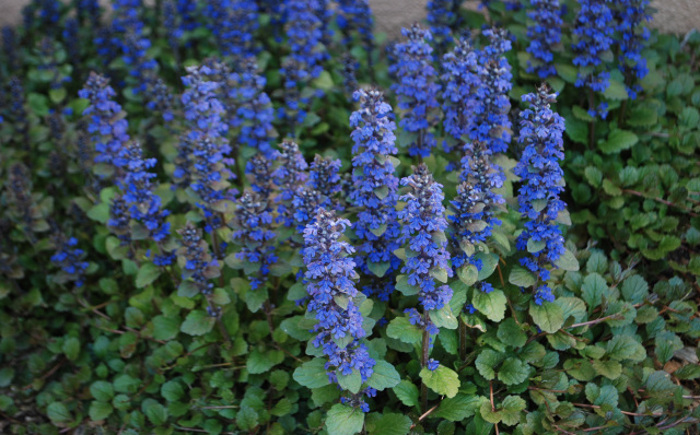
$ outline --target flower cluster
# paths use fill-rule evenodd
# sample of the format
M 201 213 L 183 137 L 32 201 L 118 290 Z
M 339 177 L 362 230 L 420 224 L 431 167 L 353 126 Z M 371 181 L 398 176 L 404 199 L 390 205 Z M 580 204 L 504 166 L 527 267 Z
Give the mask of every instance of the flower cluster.
M 20 68 L 20 56 L 18 56 L 18 44 L 16 30 L 12 27 L 6 26 L 2 28 L 3 53 L 5 62 L 7 62 L 7 67 L 9 71 L 18 71 Z
M 56 251 L 51 257 L 51 262 L 58 267 L 62 271 L 53 278 L 57 283 L 62 284 L 73 281 L 76 287 L 81 287 L 84 285 L 85 273 L 90 264 L 84 260 L 85 254 L 84 250 L 77 248 L 78 240 L 74 237 L 68 238 L 58 231 L 53 238 Z
M 170 223 L 164 221 L 170 211 L 162 209 L 161 198 L 153 192 L 154 188 L 151 181 L 157 174 L 148 171 L 156 165 L 156 158 L 144 158 L 141 146 L 138 142 L 132 141 L 126 146 L 124 155 L 127 161 L 124 179 L 120 183 L 124 191 L 122 198 L 126 203 L 131 218 L 145 227 L 145 231 L 138 231 L 147 235 L 143 238 L 148 238 L 161 245 L 170 233 Z M 170 265 L 174 259 L 170 253 L 164 252 L 154 257 L 154 263 L 159 266 Z
M 642 27 L 642 22 L 652 20 L 647 11 L 649 0 L 624 0 L 614 3 L 616 17 L 618 24 L 617 29 L 621 34 L 619 41 L 620 50 L 622 59 L 619 63 L 619 68 L 628 83 L 627 90 L 631 99 L 636 99 L 637 93 L 641 91 L 641 86 L 633 81 L 641 79 L 648 73 L 646 60 L 641 54 L 645 41 L 649 39 L 650 33 L 648 27 Z
M 510 110 L 510 103 L 508 95 L 512 87 L 512 77 L 511 68 L 504 54 L 513 47 L 504 29 L 484 29 L 483 34 L 489 38 L 490 44 L 480 51 L 478 57 L 479 61 L 478 76 L 481 84 L 476 94 L 475 117 L 470 134 L 470 140 L 484 142 L 488 151 L 493 154 L 506 152 L 511 139 L 510 131 L 511 123 L 508 114 Z
M 436 43 L 439 52 L 444 52 L 446 48 L 453 40 L 452 31 L 458 27 L 460 23 L 459 10 L 463 1 L 461 0 L 429 0 L 427 3 L 427 20 L 430 25 L 430 30 Z
M 289 120 L 290 126 L 290 133 L 293 134 L 297 125 L 303 123 L 306 116 L 305 108 L 310 102 L 309 97 L 300 92 L 312 80 L 318 77 L 322 70 L 322 63 L 327 57 L 327 53 L 322 41 L 323 36 L 322 31 L 323 23 L 316 14 L 320 7 L 318 0 L 291 0 L 286 3 L 286 32 L 291 53 L 284 60 L 280 71 L 284 79 L 285 95 L 285 107 L 280 109 L 280 118 Z
M 545 265 L 551 265 L 559 259 L 564 252 L 564 239 L 556 221 L 560 211 L 564 210 L 566 205 L 558 196 L 563 192 L 563 172 L 558 162 L 564 158 L 562 134 L 565 128 L 564 119 L 559 115 L 551 110 L 550 105 L 555 102 L 556 94 L 550 94 L 547 85 L 542 85 L 535 94 L 531 93 L 523 96 L 523 101 L 530 102 L 530 107 L 520 113 L 520 131 L 519 142 L 525 147 L 521 159 L 513 171 L 523 180 L 518 192 L 519 211 L 527 218 L 524 231 L 518 236 L 516 243 L 517 249 L 532 252 L 532 257 L 521 258 L 521 263 L 537 276 L 539 285 L 534 296 L 537 304 L 555 299 L 552 290 L 547 284 L 550 274 Z
M 181 137 L 178 164 L 174 176 L 180 182 L 188 182 L 197 199 L 197 206 L 203 210 L 207 223 L 208 232 L 221 226 L 222 222 L 218 215 L 225 201 L 232 199 L 234 192 L 230 189 L 228 180 L 234 177 L 227 167 L 234 163 L 226 157 L 232 150 L 225 136 L 228 129 L 227 124 L 223 122 L 222 115 L 225 110 L 217 94 L 221 82 L 207 80 L 208 76 L 213 76 L 219 73 L 205 65 L 198 67 L 187 67 L 188 74 L 182 78 L 187 89 L 182 96 L 182 103 L 185 108 L 185 118 L 190 126 L 188 132 Z
M 462 181 L 457 188 L 457 196 L 451 202 L 454 213 L 448 217 L 454 228 L 452 239 L 455 254 L 452 259 L 453 268 L 458 268 L 467 263 L 474 265 L 480 271 L 482 266 L 481 261 L 473 257 L 476 244 L 485 242 L 492 232 L 493 228 L 502 223 L 494 215 L 505 201 L 503 197 L 493 191 L 503 186 L 503 179 L 501 173 L 497 167 L 491 163 L 490 156 L 483 142 L 479 141 L 472 143 L 462 161 Z
M 359 293 L 352 281 L 358 276 L 354 270 L 355 264 L 351 256 L 355 251 L 349 243 L 340 239 L 350 222 L 320 208 L 315 220 L 304 229 L 304 247 L 302 253 L 306 269 L 304 277 L 310 299 L 307 310 L 314 313 L 318 322 L 313 329 L 317 334 L 313 341 L 314 347 L 320 347 L 328 358 L 326 368 L 331 382 L 337 382 L 338 374 L 349 375 L 356 369 L 360 374 L 362 382 L 366 382 L 372 375 L 375 362 L 369 355 L 368 350 L 359 340 L 366 335 L 362 327 L 363 319 L 355 300 Z M 368 411 L 366 404 L 357 403 L 364 412 Z M 340 300 L 347 300 L 345 306 L 338 305 Z
M 131 239 L 130 216 L 128 206 L 122 195 L 118 193 L 111 200 L 109 212 L 109 219 L 107 222 L 107 226 L 110 230 L 120 241 L 122 246 L 130 243 Z
M 251 159 L 246 162 L 245 173 L 249 176 L 251 189 L 267 200 L 269 200 L 273 189 L 272 172 L 272 165 L 271 160 L 259 153 L 256 153 Z
M 360 101 L 360 108 L 351 114 L 350 124 L 354 129 L 351 134 L 354 143 L 352 164 L 353 168 L 352 186 L 349 196 L 350 202 L 358 208 L 357 220 L 352 227 L 360 243 L 358 250 L 363 255 L 357 257 L 363 274 L 369 274 L 368 264 L 390 264 L 384 275 L 392 276 L 399 267 L 401 262 L 392 252 L 399 247 L 397 240 L 400 229 L 396 216 L 396 206 L 398 195 L 398 179 L 395 175 L 395 167 L 391 157 L 397 154 L 398 150 L 395 145 L 395 125 L 391 106 L 385 102 L 383 95 L 378 89 L 355 91 L 355 99 Z M 380 300 L 386 301 L 393 290 L 393 283 L 379 283 L 378 288 L 371 286 L 363 287 L 363 292 L 368 295 L 376 294 Z
M 212 257 L 207 243 L 202 237 L 201 231 L 194 226 L 190 221 L 185 226 L 177 232 L 181 235 L 181 246 L 177 251 L 177 257 L 178 263 L 182 271 L 182 280 L 179 291 L 183 294 L 193 295 L 200 293 L 206 296 L 209 302 L 208 313 L 213 317 L 219 316 L 220 312 L 213 307 L 209 297 L 212 293 L 215 285 L 209 281 L 220 276 L 220 266 L 217 260 Z
M 274 150 L 271 143 L 276 134 L 272 123 L 274 119 L 274 111 L 270 98 L 264 90 L 267 81 L 258 71 L 258 66 L 254 59 L 246 59 L 242 64 L 239 72 L 231 73 L 227 79 L 225 90 L 228 99 L 232 101 L 231 107 L 235 107 L 235 113 L 229 114 L 230 127 L 238 130 L 237 143 L 254 148 L 268 159 L 274 158 Z
M 89 77 L 83 89 L 79 91 L 79 96 L 89 100 L 89 105 L 83 112 L 89 119 L 88 128 L 96 153 L 95 162 L 103 164 L 111 168 L 110 172 L 97 174 L 103 177 L 113 175 L 118 179 L 122 178 L 124 167 L 127 162 L 124 156 L 124 148 L 130 137 L 127 132 L 128 124 L 120 105 L 112 100 L 117 95 L 109 85 L 109 81 L 103 76 L 92 72 Z
M 71 82 L 71 77 L 59 70 L 59 61 L 57 53 L 63 49 L 60 43 L 49 37 L 43 37 L 38 44 L 38 62 L 37 69 L 45 74 L 49 82 L 50 89 L 59 89 L 66 83 Z
M 603 92 L 609 87 L 609 71 L 597 71 L 603 62 L 602 55 L 610 49 L 613 42 L 612 36 L 615 28 L 611 11 L 607 4 L 609 0 L 580 0 L 580 9 L 577 16 L 573 33 L 575 42 L 572 47 L 576 55 L 573 60 L 573 64 L 580 67 L 575 85 L 577 87 L 586 87 L 593 91 Z M 596 109 L 592 107 L 588 109 L 591 116 L 598 114 L 604 119 L 607 114 L 607 105 L 602 104 Z
M 21 80 L 17 77 L 12 77 L 9 82 L 10 92 L 10 105 L 12 116 L 13 127 L 19 138 L 23 139 L 23 144 L 29 144 L 29 120 L 25 105 L 25 92 Z
M 308 178 L 307 170 L 308 166 L 296 143 L 290 140 L 284 140 L 280 145 L 280 149 L 277 153 L 276 160 L 277 168 L 273 171 L 272 176 L 274 183 L 280 191 L 274 200 L 279 203 L 277 209 L 279 216 L 279 220 L 283 222 L 285 226 L 289 227 L 293 225 L 294 221 L 294 208 L 291 204 L 296 192 L 303 190 Z
M 142 0 L 115 0 L 112 5 L 114 10 L 115 17 L 112 24 L 115 32 L 113 36 L 113 44 L 121 49 L 123 60 L 129 68 L 129 73 L 135 84 L 134 93 L 142 93 L 148 91 L 154 79 L 157 66 L 155 59 L 147 54 L 147 50 L 151 47 L 151 42 L 144 34 L 144 24 L 140 16 L 142 5 Z
M 273 241 L 275 234 L 272 229 L 273 218 L 268 199 L 255 192 L 245 191 L 236 204 L 235 216 L 232 223 L 233 229 L 233 239 L 242 249 L 236 254 L 236 258 L 247 262 L 246 275 L 250 277 L 251 288 L 254 290 L 260 288 L 265 282 L 270 271 L 270 266 L 277 261 Z
M 531 41 L 526 51 L 531 54 L 533 59 L 529 60 L 527 71 L 529 73 L 536 73 L 542 79 L 556 75 L 556 70 L 553 64 L 553 51 L 561 42 L 562 13 L 559 0 L 529 0 L 533 9 L 528 12 L 528 17 L 532 20 L 532 24 L 528 27 L 527 34 Z
M 81 66 L 80 50 L 81 46 L 79 39 L 79 21 L 75 18 L 72 17 L 65 20 L 64 28 L 62 32 L 62 35 L 69 61 L 75 70 L 80 70 Z
M 398 96 L 398 107 L 405 112 L 400 124 L 404 130 L 415 135 L 409 146 L 409 155 L 425 157 L 429 156 L 432 148 L 437 144 L 433 135 L 429 130 L 436 120 L 436 116 L 432 113 L 440 106 L 436 98 L 441 86 L 435 83 L 436 72 L 433 66 L 432 49 L 429 43 L 432 39 L 430 31 L 423 29 L 416 23 L 410 29 L 402 28 L 402 34 L 408 41 L 396 45 L 395 49 L 397 62 L 390 67 L 390 71 L 396 75 L 398 83 L 393 84 L 392 88 Z
M 9 168 L 8 177 L 5 187 L 5 195 L 3 199 L 3 203 L 7 208 L 7 214 L 24 234 L 28 241 L 35 244 L 36 240 L 35 233 L 45 231 L 49 229 L 46 221 L 42 218 L 42 214 L 38 207 L 38 196 L 32 192 L 33 185 L 29 170 L 23 163 L 15 163 Z
M 336 196 L 342 190 L 341 179 L 339 173 L 342 162 L 338 159 L 324 158 L 317 154 L 309 169 L 309 177 L 307 185 L 321 194 L 321 200 L 319 206 L 329 209 L 338 209 L 339 205 Z
M 408 284 L 419 287 L 419 301 L 425 310 L 439 310 L 449 302 L 452 296 L 452 291 L 448 285 L 436 286 L 435 277 L 442 275 L 444 283 L 453 274 L 449 263 L 450 256 L 447 250 L 447 240 L 444 235 L 447 224 L 443 202 L 444 196 L 441 185 L 434 180 L 426 165 L 422 163 L 413 169 L 413 174 L 400 180 L 401 184 L 408 187 L 408 192 L 400 197 L 401 201 L 406 201 L 406 207 L 397 213 L 402 222 L 400 243 L 405 244 L 410 251 L 401 272 L 408 274 Z
M 467 38 L 461 38 L 456 43 L 452 51 L 444 55 L 442 66 L 444 73 L 440 76 L 444 86 L 442 94 L 444 119 L 443 124 L 445 131 L 449 136 L 445 141 L 445 151 L 450 152 L 456 144 L 462 144 L 465 137 L 469 134 L 476 104 L 476 94 L 481 84 L 477 73 L 478 67 L 478 60 L 476 51 L 472 48 Z
M 207 3 L 206 12 L 209 18 L 210 29 L 216 38 L 218 46 L 224 56 L 229 56 L 239 61 L 255 54 L 256 49 L 255 45 L 254 34 L 258 27 L 258 8 L 255 1 L 247 0 L 214 0 Z
M 369 60 L 371 60 L 371 52 L 374 47 L 374 39 L 373 30 L 374 20 L 371 8 L 368 0 L 338 0 L 338 7 L 337 22 L 345 37 L 344 42 L 347 43 L 351 40 L 353 32 L 357 32 L 358 36 L 362 41 Z M 371 62 L 368 64 L 371 68 Z

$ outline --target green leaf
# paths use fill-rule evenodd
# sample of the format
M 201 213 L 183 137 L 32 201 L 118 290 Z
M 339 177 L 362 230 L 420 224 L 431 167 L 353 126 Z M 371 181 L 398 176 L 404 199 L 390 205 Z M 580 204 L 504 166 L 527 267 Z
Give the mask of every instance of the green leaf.
M 108 203 L 103 202 L 95 205 L 87 212 L 87 216 L 91 219 L 101 223 L 105 225 L 110 218 L 110 207 Z
M 457 269 L 457 274 L 459 279 L 465 284 L 469 286 L 473 285 L 478 279 L 478 269 L 474 265 L 468 264 Z
M 312 84 L 316 88 L 321 89 L 325 91 L 328 91 L 334 88 L 334 83 L 331 74 L 327 71 L 323 70 L 319 75 L 318 78 L 315 79 Z
M 509 276 L 509 282 L 515 286 L 528 288 L 534 286 L 536 282 L 535 276 L 531 272 L 524 268 L 520 266 L 514 266 Z
M 157 340 L 163 340 L 165 341 L 170 340 L 176 337 L 180 330 L 180 326 L 181 320 L 178 318 L 174 318 L 166 317 L 162 315 L 159 315 L 153 318 L 153 338 Z
M 189 313 L 181 326 L 181 332 L 194 336 L 200 336 L 205 334 L 212 330 L 216 320 L 205 312 L 200 310 L 194 310 Z
M 50 89 L 49 92 L 49 97 L 52 102 L 56 104 L 60 104 L 65 98 L 67 94 L 67 92 L 65 88 L 61 87 L 61 88 Z
M 562 308 L 555 304 L 550 302 L 543 302 L 542 305 L 538 305 L 534 302 L 530 302 L 529 312 L 535 323 L 542 331 L 552 334 L 558 331 L 563 326 L 564 318 Z
M 615 80 L 610 80 L 608 87 L 603 94 L 606 99 L 618 101 L 628 99 L 628 94 L 625 86 L 622 82 Z
M 621 376 L 622 367 L 620 363 L 616 361 L 610 361 L 593 360 L 591 364 L 597 374 L 605 377 L 609 379 L 614 380 Z
M 555 67 L 558 75 L 567 82 L 572 84 L 576 82 L 578 74 L 577 69 L 571 65 L 567 63 L 562 63 L 560 64 L 556 64 Z
M 275 355 L 270 352 L 261 353 L 257 350 L 253 350 L 249 356 L 246 363 L 246 368 L 250 374 L 259 374 L 264 373 L 270 370 L 277 362 L 277 358 L 275 358 Z
M 489 253 L 477 253 L 476 256 L 477 259 L 481 260 L 482 264 L 482 268 L 478 273 L 478 280 L 482 281 L 488 278 L 494 271 L 498 265 L 499 257 L 497 254 Z
M 429 311 L 430 319 L 438 328 L 457 329 L 458 325 L 457 319 L 453 313 L 451 308 L 448 304 L 439 310 L 433 310 Z
M 122 374 L 116 376 L 113 382 L 114 388 L 116 392 L 128 394 L 135 394 L 142 382 L 140 379 L 137 379 L 126 374 Z
M 623 281 L 621 289 L 622 294 L 626 301 L 633 304 L 637 304 L 643 302 L 649 294 L 649 285 L 641 275 L 633 275 Z
M 236 423 L 239 428 L 243 431 L 249 432 L 259 425 L 259 418 L 258 414 L 254 409 L 249 406 L 241 406 L 241 407 L 236 415 Z
M 542 251 L 546 246 L 546 242 L 545 240 L 541 240 L 537 241 L 532 238 L 528 240 L 527 245 L 527 251 L 530 253 L 536 253 Z
M 494 290 L 489 293 L 485 293 L 480 291 L 475 291 L 472 300 L 472 304 L 477 310 L 485 315 L 488 319 L 499 323 L 504 317 L 507 301 L 504 293 L 500 290 Z
M 623 150 L 629 149 L 638 142 L 638 137 L 633 133 L 629 131 L 619 129 L 615 129 L 609 134 L 607 140 L 599 143 L 599 147 L 603 153 L 608 154 L 618 153 Z
M 578 261 L 574 255 L 570 250 L 566 249 L 560 257 L 554 264 L 559 268 L 566 271 L 578 271 L 580 268 Z
M 459 422 L 474 415 L 476 406 L 479 401 L 479 396 L 473 395 L 467 395 L 460 392 L 455 397 L 442 399 L 436 412 L 431 416 L 435 418 L 442 419 L 454 422 Z
M 161 269 L 157 266 L 152 263 L 145 263 L 139 268 L 136 279 L 136 287 L 141 288 L 145 287 L 155 281 L 159 277 L 161 273 Z
M 114 388 L 110 382 L 100 380 L 93 383 L 90 387 L 90 392 L 93 397 L 97 400 L 103 402 L 107 402 L 112 400 L 114 396 Z
M 499 412 L 502 422 L 507 425 L 512 426 L 520 422 L 520 417 L 525 409 L 526 407 L 526 401 L 520 397 L 510 395 L 505 398 L 501 404 L 501 409 Z
M 405 405 L 410 407 L 417 406 L 419 402 L 419 391 L 415 384 L 407 380 L 402 380 L 399 384 L 393 387 L 393 391 L 401 402 Z
M 638 361 L 642 361 L 646 356 L 646 352 L 643 347 L 634 337 L 625 335 L 614 335 L 612 339 L 607 343 L 606 350 L 608 358 L 619 361 L 627 360 Z
M 160 390 L 161 396 L 169 402 L 175 402 L 181 399 L 184 395 L 184 390 L 180 382 L 173 380 L 171 380 L 166 382 L 162 385 Z
M 497 336 L 504 344 L 515 347 L 522 347 L 527 342 L 527 336 L 522 327 L 517 324 L 513 318 L 507 318 L 498 326 Z
M 359 371 L 354 368 L 349 375 L 345 375 L 340 373 L 337 375 L 338 379 L 338 383 L 341 388 L 354 394 L 356 394 L 359 392 L 362 385 L 362 379 L 361 375 Z
M 374 367 L 372 376 L 367 381 L 367 385 L 378 390 L 382 390 L 395 387 L 400 383 L 400 377 L 393 365 L 383 360 L 379 360 Z
M 419 375 L 426 386 L 438 394 L 447 396 L 449 398 L 453 397 L 457 394 L 460 384 L 458 374 L 453 370 L 441 365 L 440 364 L 436 370 L 432 371 L 425 367 L 423 367 Z
M 503 359 L 503 355 L 494 351 L 490 349 L 485 349 L 480 353 L 475 361 L 475 365 L 479 373 L 487 380 L 492 380 L 496 377 L 495 369 L 498 364 L 500 364 Z
M 369 434 L 372 435 L 405 435 L 409 433 L 412 423 L 411 419 L 406 415 L 395 413 L 385 413 L 377 418 L 373 418 L 370 423 L 369 417 L 365 425 Z
M 370 261 L 367 261 L 366 264 L 369 270 L 375 275 L 380 278 L 384 276 L 389 268 L 390 268 L 391 264 L 390 262 L 380 262 L 378 263 Z
M 321 358 L 315 358 L 304 363 L 300 366 L 296 368 L 293 374 L 293 379 L 301 385 L 310 389 L 323 387 L 330 384 L 325 367 L 325 361 Z
M 404 343 L 413 344 L 421 343 L 423 332 L 419 327 L 411 324 L 408 318 L 404 317 L 397 317 L 390 322 L 386 331 L 388 336 L 399 340 Z
M 54 402 L 49 404 L 47 408 L 47 415 L 52 422 L 59 423 L 63 423 L 70 422 L 73 418 L 67 407 L 63 403 L 59 402 Z
M 88 413 L 92 421 L 98 421 L 103 420 L 110 416 L 113 411 L 113 407 L 110 403 L 106 402 L 98 401 L 92 401 L 90 405 Z
M 361 410 L 341 404 L 335 404 L 328 412 L 325 426 L 329 434 L 338 435 L 353 435 L 361 432 L 364 424 L 365 414 Z
M 510 357 L 505 360 L 498 371 L 498 379 L 507 385 L 512 385 L 519 384 L 528 379 L 530 371 L 528 365 L 516 357 Z
M 78 358 L 80 351 L 80 342 L 78 338 L 74 337 L 69 337 L 65 339 L 62 348 L 62 350 L 68 360 L 74 361 Z
M 419 291 L 419 287 L 408 284 L 408 275 L 398 275 L 396 279 L 396 284 L 395 288 L 399 291 L 405 296 L 410 296 L 418 294 Z
M 582 292 L 582 297 L 588 306 L 590 310 L 597 307 L 601 304 L 603 296 L 608 293 L 608 287 L 603 277 L 597 273 L 593 273 L 585 277 L 581 288 Z

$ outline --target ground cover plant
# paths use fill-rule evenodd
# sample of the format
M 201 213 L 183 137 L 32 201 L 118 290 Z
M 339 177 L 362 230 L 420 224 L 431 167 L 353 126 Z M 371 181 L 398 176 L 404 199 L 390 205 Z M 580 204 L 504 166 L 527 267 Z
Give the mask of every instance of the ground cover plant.
M 35 0 L 25 9 L 21 26 L 3 28 L 0 61 L 0 378 L 0 432 L 16 434 L 102 433 L 555 434 L 693 434 L 699 428 L 698 301 L 700 215 L 700 34 L 662 35 L 647 28 L 653 12 L 646 0 L 579 0 L 483 1 L 479 11 L 466 10 L 458 0 L 427 1 L 427 21 L 406 27 L 394 42 L 375 32 L 367 0 L 206 1 L 162 0 L 149 7 L 136 0 L 113 0 L 109 13 L 93 0 Z

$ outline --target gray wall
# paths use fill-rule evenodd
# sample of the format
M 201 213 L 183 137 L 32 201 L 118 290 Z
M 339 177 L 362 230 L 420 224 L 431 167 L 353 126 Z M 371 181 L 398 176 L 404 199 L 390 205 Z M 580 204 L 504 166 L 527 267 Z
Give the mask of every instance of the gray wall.
M 700 0 L 652 0 L 652 5 L 657 11 L 654 18 L 653 26 L 657 27 L 666 32 L 685 33 L 694 28 L 700 29 Z M 369 0 L 374 11 L 378 30 L 394 36 L 401 27 L 423 18 L 425 14 L 424 9 L 427 0 Z M 29 0 L 0 0 L 0 26 L 21 21 L 21 9 Z M 473 7 L 478 4 L 478 0 L 466 0 L 467 7 Z

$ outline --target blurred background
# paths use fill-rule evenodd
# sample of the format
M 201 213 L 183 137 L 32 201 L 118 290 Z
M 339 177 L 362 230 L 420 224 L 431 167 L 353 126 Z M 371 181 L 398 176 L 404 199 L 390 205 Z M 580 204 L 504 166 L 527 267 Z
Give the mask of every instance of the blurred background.
M 700 29 L 700 0 L 652 0 L 651 4 L 656 10 L 652 26 L 660 29 L 665 32 L 684 34 L 694 28 Z M 377 30 L 386 33 L 390 36 L 398 35 L 400 28 L 417 20 L 422 20 L 425 16 L 425 5 L 427 0 L 369 0 L 376 18 Z M 21 10 L 30 0 L 0 0 L 0 25 L 14 24 L 21 20 Z M 478 4 L 479 0 L 466 0 L 464 6 L 475 9 Z

